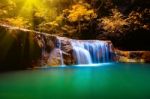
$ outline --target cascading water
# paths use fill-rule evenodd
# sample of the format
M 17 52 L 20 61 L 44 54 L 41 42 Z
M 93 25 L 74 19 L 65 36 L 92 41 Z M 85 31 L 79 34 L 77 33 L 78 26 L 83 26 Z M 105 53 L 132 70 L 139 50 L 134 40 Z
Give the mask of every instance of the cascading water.
M 61 66 L 64 66 L 63 54 L 61 49 L 62 45 L 60 44 L 62 44 L 60 38 L 59 40 L 58 38 L 57 43 L 59 50 L 60 56 L 60 60 Z
M 69 65 L 76 64 L 81 66 L 82 65 L 86 65 L 88 64 L 92 66 L 94 65 L 98 65 L 100 63 L 106 63 L 111 62 L 115 59 L 114 55 L 115 55 L 113 48 L 112 43 L 108 41 L 90 40 L 77 40 L 69 39 L 62 37 L 58 37 L 56 38 L 49 39 L 52 41 L 49 41 L 45 38 L 42 39 L 43 44 L 42 51 L 42 59 L 45 66 L 45 62 L 46 64 L 52 66 L 60 66 L 64 67 L 66 65 L 64 64 Z M 50 48 L 54 48 L 50 50 L 49 50 Z
M 111 61 L 111 54 L 110 56 L 111 47 L 109 43 L 104 41 L 92 40 L 85 41 L 83 40 L 84 41 L 78 40 L 72 40 L 71 42 L 73 49 L 73 55 L 76 61 L 76 64 L 80 65 L 83 64 L 94 64 L 103 63 L 107 63 Z

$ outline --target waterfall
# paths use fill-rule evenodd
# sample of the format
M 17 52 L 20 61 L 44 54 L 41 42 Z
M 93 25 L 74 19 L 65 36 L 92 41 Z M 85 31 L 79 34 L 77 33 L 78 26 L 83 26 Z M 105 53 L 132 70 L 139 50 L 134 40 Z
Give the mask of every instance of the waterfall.
M 71 40 L 71 44 L 73 48 L 73 54 L 75 61 L 76 59 L 76 64 L 91 64 L 106 63 L 111 61 L 111 54 L 110 56 L 111 47 L 109 43 L 104 41 L 92 40 L 86 40 L 88 41 L 80 40 Z
M 61 49 L 62 45 L 61 40 L 59 39 L 57 39 L 57 46 L 59 49 L 60 56 L 60 60 L 61 66 L 64 66 L 63 53 Z
M 41 39 L 42 45 L 42 64 L 46 64 L 50 66 L 60 66 L 64 67 L 66 65 L 74 65 L 72 64 L 81 65 L 86 65 L 88 64 L 93 65 L 101 63 L 107 63 L 111 62 L 115 59 L 114 55 L 114 50 L 111 42 L 107 41 L 91 40 L 79 40 L 69 39 L 64 37 L 60 37 L 49 39 L 43 37 L 42 41 Z

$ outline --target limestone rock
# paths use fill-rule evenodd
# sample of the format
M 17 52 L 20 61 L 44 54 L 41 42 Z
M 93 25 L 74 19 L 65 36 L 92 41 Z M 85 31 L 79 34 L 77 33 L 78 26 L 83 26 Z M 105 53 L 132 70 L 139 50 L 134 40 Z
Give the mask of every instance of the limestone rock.
M 148 51 L 123 51 L 117 50 L 116 53 L 117 51 L 118 60 L 119 62 L 130 63 L 139 63 L 150 62 L 150 56 L 149 58 L 150 52 Z
M 55 49 L 54 48 L 52 52 L 51 52 L 47 61 L 47 65 L 52 66 L 57 66 L 61 65 L 61 58 L 60 53 L 60 49 L 56 48 Z

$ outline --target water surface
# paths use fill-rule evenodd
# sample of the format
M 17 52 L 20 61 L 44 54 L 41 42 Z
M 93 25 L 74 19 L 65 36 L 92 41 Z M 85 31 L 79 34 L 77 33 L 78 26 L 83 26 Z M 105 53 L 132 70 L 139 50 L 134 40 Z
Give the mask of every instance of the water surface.
M 0 76 L 0 99 L 150 99 L 150 64 L 121 64 L 114 63 L 110 64 L 107 64 L 98 66 L 90 67 L 85 67 L 87 66 L 81 67 L 60 67 L 44 69 L 32 70 L 28 70 L 11 72 L 1 73 Z

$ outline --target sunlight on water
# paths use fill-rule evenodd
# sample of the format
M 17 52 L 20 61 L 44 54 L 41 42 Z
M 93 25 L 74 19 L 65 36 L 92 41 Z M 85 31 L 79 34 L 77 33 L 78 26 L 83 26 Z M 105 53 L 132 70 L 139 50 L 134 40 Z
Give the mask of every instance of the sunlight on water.
M 114 63 L 100 63 L 98 64 L 85 64 L 75 65 L 73 66 L 80 67 L 94 67 L 107 66 L 112 64 Z

